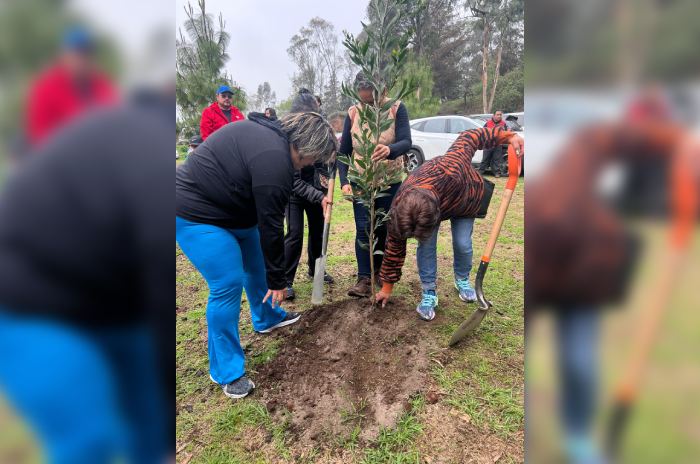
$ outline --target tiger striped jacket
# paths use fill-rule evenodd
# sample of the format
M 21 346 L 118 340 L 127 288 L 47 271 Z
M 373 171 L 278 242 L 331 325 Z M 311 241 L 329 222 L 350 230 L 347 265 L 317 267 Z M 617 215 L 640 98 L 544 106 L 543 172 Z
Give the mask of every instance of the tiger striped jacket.
M 462 132 L 455 141 L 445 155 L 440 156 L 426 162 L 408 176 L 399 189 L 391 205 L 399 203 L 404 193 L 416 188 L 433 190 L 439 200 L 440 204 L 441 221 L 456 217 L 473 217 L 477 214 L 484 190 L 484 180 L 471 163 L 475 150 L 492 148 L 506 143 L 515 133 L 499 128 L 481 128 Z M 406 253 L 406 240 L 402 240 L 389 232 L 385 248 L 380 277 L 383 283 L 389 286 L 388 290 L 400 279 Z

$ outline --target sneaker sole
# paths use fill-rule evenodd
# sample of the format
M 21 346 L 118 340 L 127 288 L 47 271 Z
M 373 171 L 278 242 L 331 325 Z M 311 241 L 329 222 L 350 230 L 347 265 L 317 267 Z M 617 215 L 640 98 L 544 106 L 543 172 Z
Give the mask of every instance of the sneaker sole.
M 270 328 L 259 331 L 257 332 L 260 333 L 265 334 L 270 333 L 275 330 L 295 323 L 300 319 L 301 315 L 302 314 L 298 314 L 295 318 L 281 322 Z
M 247 392 L 243 394 L 235 394 L 229 393 L 222 389 L 223 393 L 228 397 L 234 399 L 239 399 L 243 398 L 247 396 L 255 389 L 255 385 L 253 381 L 251 379 L 250 381 L 252 386 L 250 390 Z

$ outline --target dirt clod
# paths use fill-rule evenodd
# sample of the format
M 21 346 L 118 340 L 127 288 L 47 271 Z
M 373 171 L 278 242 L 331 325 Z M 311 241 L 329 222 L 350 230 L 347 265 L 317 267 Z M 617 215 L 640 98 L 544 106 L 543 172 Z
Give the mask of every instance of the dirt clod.
M 316 307 L 302 314 L 303 323 L 293 326 L 290 334 L 284 338 L 276 357 L 259 368 L 255 380 L 261 385 L 265 385 L 263 398 L 273 416 L 284 413 L 277 407 L 271 410 L 270 405 L 285 404 L 291 418 L 290 430 L 303 440 L 311 440 L 310 446 L 323 446 L 329 437 L 349 434 L 356 426 L 361 425 L 361 440 L 373 440 L 382 427 L 392 427 L 404 412 L 411 410 L 410 398 L 418 392 L 426 390 L 430 382 L 428 357 L 424 353 L 430 353 L 431 344 L 427 325 L 420 323 L 411 306 L 398 303 L 391 308 L 370 310 L 367 300 L 349 300 L 330 305 Z M 396 340 L 410 340 L 416 344 L 407 348 L 405 342 L 396 343 Z
M 439 395 L 437 392 L 433 391 L 429 391 L 426 396 L 426 402 L 429 404 L 434 404 L 438 402 L 439 400 Z

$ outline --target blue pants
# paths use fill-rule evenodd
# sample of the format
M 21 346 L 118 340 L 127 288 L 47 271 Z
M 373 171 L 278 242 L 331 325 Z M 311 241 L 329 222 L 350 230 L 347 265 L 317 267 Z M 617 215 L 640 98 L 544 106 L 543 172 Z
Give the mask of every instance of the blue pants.
M 471 271 L 473 254 L 472 241 L 474 218 L 451 218 L 451 223 L 453 250 L 454 259 L 453 264 L 455 278 L 460 280 L 468 279 Z M 436 290 L 437 272 L 437 242 L 440 226 L 438 225 L 429 239 L 419 242 L 416 255 L 418 271 L 423 291 Z
M 368 246 L 369 240 L 368 233 L 370 225 L 370 216 L 369 209 L 355 199 L 353 201 L 353 208 L 356 230 L 355 250 L 358 267 L 358 277 L 370 277 L 371 273 L 369 250 Z M 392 184 L 386 192 L 387 196 L 377 199 L 375 203 L 375 207 L 388 213 L 392 202 L 401 184 Z M 386 223 L 375 231 L 375 236 L 377 243 L 374 250 L 384 250 L 387 232 L 386 227 Z M 376 273 L 379 273 L 383 258 L 383 254 L 375 254 L 374 259 L 374 268 Z
M 50 321 L 19 316 L 0 309 L 0 392 L 34 432 L 48 461 L 54 464 L 111 463 L 118 459 L 131 463 L 164 462 L 171 453 L 172 433 L 166 421 L 168 407 L 165 402 L 151 334 L 143 327 L 86 330 Z
M 176 230 L 177 240 L 183 252 L 203 276 L 210 288 L 206 314 L 208 329 L 208 347 L 211 377 L 220 384 L 229 384 L 245 374 L 244 355 L 239 336 L 239 324 L 242 290 L 245 289 L 250 308 L 253 328 L 257 331 L 266 329 L 278 323 L 286 317 L 286 312 L 280 307 L 272 307 L 269 300 L 265 303 L 261 302 L 267 292 L 266 271 L 257 227 L 246 229 L 225 229 L 217 226 L 193 222 L 177 217 L 176 222 Z
M 561 393 L 560 398 L 561 402 L 560 407 L 562 420 L 567 437 L 574 439 L 586 438 L 590 435 L 592 422 L 595 416 L 598 387 L 598 360 L 600 313 L 597 308 L 580 307 L 576 308 L 563 308 L 556 313 L 556 319 L 559 373 Z

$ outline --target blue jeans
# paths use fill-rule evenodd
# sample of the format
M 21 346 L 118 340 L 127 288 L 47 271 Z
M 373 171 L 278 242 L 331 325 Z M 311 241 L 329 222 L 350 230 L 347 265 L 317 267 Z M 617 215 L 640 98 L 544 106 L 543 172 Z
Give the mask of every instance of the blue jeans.
M 367 247 L 369 242 L 368 234 L 370 219 L 369 209 L 356 200 L 353 200 L 353 208 L 356 230 L 355 250 L 358 267 L 358 277 L 365 277 L 369 278 L 371 274 L 370 257 L 368 248 L 364 248 L 359 244 L 364 243 Z M 397 183 L 390 186 L 389 190 L 382 192 L 389 195 L 376 200 L 375 205 L 377 209 L 382 208 L 386 213 L 390 209 L 392 201 L 398 190 L 401 184 Z M 377 243 L 374 249 L 384 251 L 387 232 L 386 227 L 386 223 L 375 231 L 375 236 Z M 374 255 L 374 267 L 376 274 L 380 271 L 383 258 L 382 253 Z
M 595 415 L 598 389 L 598 359 L 600 316 L 600 311 L 596 308 L 582 307 L 564 308 L 556 312 L 556 320 L 560 390 L 560 410 L 565 432 L 568 438 L 585 438 L 589 436 L 593 419 Z
M 79 329 L 69 325 L 7 312 L 0 309 L 0 392 L 35 433 L 48 462 L 55 464 L 111 463 L 118 459 L 131 463 L 164 462 L 171 453 L 172 433 L 167 424 L 167 411 L 172 405 L 166 405 L 157 364 L 153 337 L 144 326 L 102 329 Z
M 211 377 L 220 384 L 229 384 L 245 374 L 245 359 L 239 336 L 239 324 L 242 290 L 245 289 L 250 308 L 253 328 L 257 331 L 266 329 L 278 323 L 286 317 L 286 312 L 280 307 L 274 307 L 268 302 L 262 302 L 267 291 L 266 272 L 257 226 L 249 229 L 225 229 L 217 226 L 193 222 L 177 217 L 176 222 L 176 236 L 181 249 L 206 280 L 210 291 L 206 313 L 208 329 L 208 347 Z
M 473 257 L 472 238 L 474 218 L 450 218 L 451 225 L 454 260 L 453 265 L 455 278 L 460 280 L 468 279 L 471 270 Z M 437 272 L 437 242 L 440 226 L 438 225 L 429 239 L 418 243 L 416 255 L 418 271 L 423 291 L 436 290 Z

